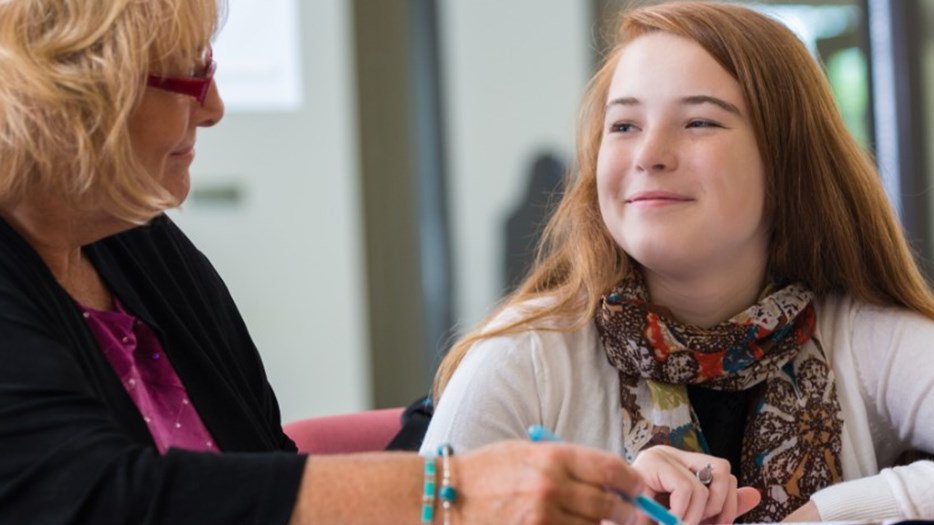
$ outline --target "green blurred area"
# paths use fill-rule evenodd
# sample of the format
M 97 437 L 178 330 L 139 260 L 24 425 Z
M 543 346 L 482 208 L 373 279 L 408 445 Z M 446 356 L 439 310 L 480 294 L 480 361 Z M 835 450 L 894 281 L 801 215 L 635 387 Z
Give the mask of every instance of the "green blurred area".
M 869 119 L 869 109 L 868 66 L 866 57 L 861 49 L 853 47 L 837 51 L 825 59 L 826 68 L 833 92 L 847 127 L 863 146 L 869 148 L 871 141 Z

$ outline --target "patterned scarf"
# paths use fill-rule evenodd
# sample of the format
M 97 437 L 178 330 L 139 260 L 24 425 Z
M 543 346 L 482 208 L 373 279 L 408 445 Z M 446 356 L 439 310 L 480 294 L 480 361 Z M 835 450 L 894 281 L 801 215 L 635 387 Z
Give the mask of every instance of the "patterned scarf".
M 744 429 L 739 484 L 759 488 L 764 500 L 754 510 L 739 518 L 743 521 L 778 521 L 808 501 L 811 493 L 842 480 L 840 463 L 842 416 L 831 369 L 817 339 L 812 338 L 816 321 L 811 292 L 797 284 L 764 291 L 761 301 L 727 321 L 708 329 L 678 323 L 666 309 L 649 304 L 640 273 L 636 272 L 603 298 L 595 320 L 610 363 L 619 370 L 625 457 L 631 463 L 642 449 L 665 443 L 681 449 L 704 452 L 709 451 L 688 397 L 687 385 L 699 385 L 716 390 L 741 391 L 762 384 L 762 393 Z

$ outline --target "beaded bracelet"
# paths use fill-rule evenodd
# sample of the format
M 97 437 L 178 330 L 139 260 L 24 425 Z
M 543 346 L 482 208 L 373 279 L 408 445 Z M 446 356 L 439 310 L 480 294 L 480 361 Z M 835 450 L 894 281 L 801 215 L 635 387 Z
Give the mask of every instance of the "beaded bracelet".
M 424 461 L 424 478 L 422 499 L 421 512 L 421 525 L 429 525 L 433 522 L 436 493 L 436 458 L 433 456 L 425 456 Z
M 457 498 L 457 492 L 451 481 L 453 477 L 451 463 L 450 459 L 454 452 L 452 447 L 446 443 L 438 446 L 438 455 L 442 457 L 442 480 L 439 495 L 443 512 L 443 521 L 444 525 L 450 525 L 450 521 L 451 509 Z

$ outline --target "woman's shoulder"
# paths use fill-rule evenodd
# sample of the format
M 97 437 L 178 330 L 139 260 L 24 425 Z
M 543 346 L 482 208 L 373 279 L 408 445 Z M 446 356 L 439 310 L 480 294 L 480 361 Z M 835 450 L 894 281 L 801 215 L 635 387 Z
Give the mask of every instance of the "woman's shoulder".
M 197 280 L 215 280 L 213 267 L 205 256 L 167 214 L 161 214 L 147 223 L 98 241 L 89 247 L 89 252 L 99 260 L 109 260 L 124 268 L 140 269 L 144 272 L 153 272 L 168 271 L 173 274 L 188 273 L 195 275 Z
M 86 250 L 100 272 L 120 296 L 139 296 L 144 302 L 156 296 L 164 297 L 169 304 L 190 305 L 196 299 L 208 311 L 233 308 L 226 286 L 208 259 L 169 217 L 163 214 L 142 225 L 112 236 L 91 245 Z

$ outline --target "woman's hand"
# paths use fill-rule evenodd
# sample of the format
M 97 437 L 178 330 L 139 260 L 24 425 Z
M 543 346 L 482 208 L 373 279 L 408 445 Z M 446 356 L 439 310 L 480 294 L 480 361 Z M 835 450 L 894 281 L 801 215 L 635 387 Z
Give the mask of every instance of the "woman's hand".
M 737 478 L 730 473 L 730 464 L 726 460 L 703 454 L 684 451 L 668 446 L 661 445 L 645 449 L 638 455 L 632 466 L 641 474 L 646 484 L 646 495 L 667 502 L 671 512 L 688 524 L 709 524 L 732 523 L 736 518 L 757 506 L 762 497 L 756 489 L 749 487 L 738 488 Z M 709 464 L 712 468 L 713 480 L 706 486 L 697 479 L 695 473 L 705 468 Z M 649 523 L 644 518 L 640 523 Z
M 466 454 L 453 456 L 453 475 L 459 498 L 454 510 L 457 523 L 486 524 L 528 523 L 533 524 L 597 524 L 604 518 L 625 525 L 635 514 L 633 507 L 604 488 L 609 487 L 631 494 L 638 493 L 644 488 L 639 475 L 618 456 L 593 449 L 565 444 L 512 441 L 491 445 Z

